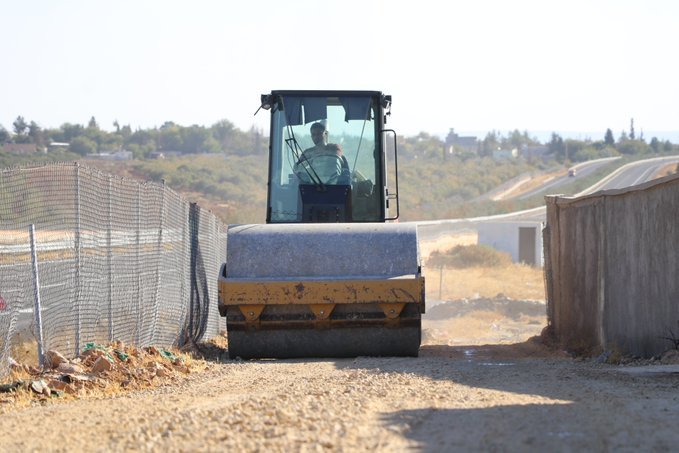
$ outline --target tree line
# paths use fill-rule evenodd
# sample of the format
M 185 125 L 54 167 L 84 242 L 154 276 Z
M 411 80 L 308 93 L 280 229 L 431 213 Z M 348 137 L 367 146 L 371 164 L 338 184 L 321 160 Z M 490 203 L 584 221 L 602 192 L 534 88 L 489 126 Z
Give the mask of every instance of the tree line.
M 98 153 L 124 150 L 132 152 L 135 158 L 145 158 L 156 152 L 184 154 L 219 153 L 247 156 L 267 153 L 268 139 L 262 131 L 253 127 L 247 131 L 240 130 L 227 120 L 222 120 L 208 127 L 198 125 L 184 126 L 168 121 L 158 128 L 133 130 L 129 125 L 120 125 L 118 121 L 113 122 L 114 130 L 109 132 L 101 128 L 93 116 L 86 125 L 65 123 L 58 128 L 43 129 L 34 121 L 27 121 L 21 115 L 13 122 L 11 133 L 0 124 L 0 143 L 29 143 L 43 149 L 55 142 L 65 144 L 71 152 L 81 156 Z M 642 134 L 637 137 L 632 119 L 629 131 L 623 131 L 616 141 L 610 128 L 605 131 L 601 140 L 584 139 L 586 140 L 566 139 L 553 132 L 550 140 L 543 144 L 527 132 L 516 129 L 505 134 L 495 130 L 488 132 L 484 138 L 477 140 L 475 149 L 456 150 L 457 157 L 464 159 L 492 156 L 494 150 L 546 146 L 545 158 L 563 162 L 574 162 L 621 155 L 637 155 L 665 153 L 676 151 L 675 145 L 668 141 L 662 142 L 653 136 L 648 144 Z M 406 159 L 449 159 L 449 151 L 444 140 L 425 131 L 409 137 L 399 136 L 399 155 Z
M 647 143 L 643 136 L 637 137 L 634 131 L 633 122 L 630 132 L 622 131 L 617 141 L 610 128 L 605 131 L 601 140 L 585 139 L 583 140 L 564 138 L 555 132 L 551 134 L 551 139 L 543 144 L 536 137 L 531 137 L 527 131 L 522 132 L 517 129 L 504 134 L 496 130 L 489 131 L 484 138 L 476 141 L 475 149 L 466 148 L 455 152 L 456 156 L 463 159 L 491 157 L 496 149 L 517 149 L 520 156 L 523 149 L 534 147 L 546 147 L 544 156 L 548 159 L 563 163 L 572 162 L 579 162 L 599 158 L 626 155 L 639 155 L 669 153 L 678 151 L 677 147 L 668 140 L 661 142 L 658 138 L 654 137 Z M 419 135 L 408 137 L 400 137 L 399 145 L 399 155 L 405 158 L 422 159 L 444 159 L 449 158 L 449 150 L 443 140 L 438 137 L 422 131 Z
M 133 130 L 129 125 L 120 125 L 117 120 L 113 124 L 115 130 L 111 132 L 102 129 L 93 116 L 87 125 L 65 123 L 58 128 L 50 129 L 43 129 L 34 121 L 28 122 L 20 115 L 13 123 L 12 134 L 0 124 L 0 143 L 20 143 L 35 144 L 37 148 L 45 148 L 55 143 L 67 144 L 68 149 L 75 154 L 83 156 L 90 154 L 123 150 L 132 152 L 135 158 L 147 157 L 153 152 L 162 152 L 184 154 L 209 153 L 225 153 L 239 155 L 250 155 L 254 153 L 266 153 L 267 141 L 262 132 L 254 127 L 247 131 L 240 130 L 227 120 L 222 120 L 208 127 L 198 125 L 182 126 L 170 121 L 166 122 L 158 128 Z

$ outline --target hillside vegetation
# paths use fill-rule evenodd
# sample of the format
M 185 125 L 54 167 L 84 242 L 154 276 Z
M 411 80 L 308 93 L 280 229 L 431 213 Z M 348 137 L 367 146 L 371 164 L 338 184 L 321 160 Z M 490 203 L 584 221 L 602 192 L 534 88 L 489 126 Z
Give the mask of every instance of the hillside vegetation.
M 106 132 L 92 118 L 86 126 L 67 123 L 56 129 L 42 129 L 37 123 L 18 117 L 11 132 L 0 125 L 0 168 L 39 162 L 79 160 L 113 174 L 145 180 L 164 181 L 171 188 L 214 212 L 226 223 L 263 222 L 266 216 L 267 137 L 259 130 L 240 131 L 225 119 L 209 127 L 195 125 L 186 127 L 168 121 L 159 128 L 132 131 L 130 127 L 115 123 L 115 132 Z M 477 201 L 478 197 L 520 175 L 569 167 L 573 162 L 620 155 L 626 158 L 621 161 L 677 151 L 677 146 L 654 138 L 647 144 L 643 138 L 636 139 L 633 128 L 616 141 L 608 129 L 603 140 L 564 140 L 555 133 L 545 145 L 517 130 L 504 135 L 494 130 L 477 143 L 477 149 L 457 149 L 454 154 L 442 139 L 424 132 L 412 137 L 399 136 L 399 191 L 401 219 L 407 221 L 481 216 L 535 207 L 543 203 L 541 196 L 521 201 Z M 543 158 L 494 159 L 493 154 L 498 149 L 523 149 L 536 146 L 543 148 Z M 100 159 L 102 155 L 117 153 L 132 155 L 134 160 L 114 161 Z M 12 154 L 9 150 L 18 145 L 28 147 L 29 155 Z M 589 183 L 578 178 L 579 185 Z
M 182 156 L 156 160 L 112 162 L 89 160 L 84 164 L 99 168 L 106 172 L 139 179 L 162 181 L 177 192 L 211 210 L 226 223 L 256 223 L 265 221 L 267 164 L 266 158 L 261 156 L 229 156 L 217 155 Z M 401 219 L 405 221 L 456 217 L 481 214 L 514 208 L 520 204 L 509 202 L 497 203 L 493 202 L 469 203 L 472 199 L 490 190 L 498 185 L 527 171 L 539 171 L 542 166 L 535 166 L 523 161 L 496 162 L 489 158 L 463 160 L 452 158 L 443 162 L 436 160 L 413 160 L 400 164 L 399 188 L 401 213 Z

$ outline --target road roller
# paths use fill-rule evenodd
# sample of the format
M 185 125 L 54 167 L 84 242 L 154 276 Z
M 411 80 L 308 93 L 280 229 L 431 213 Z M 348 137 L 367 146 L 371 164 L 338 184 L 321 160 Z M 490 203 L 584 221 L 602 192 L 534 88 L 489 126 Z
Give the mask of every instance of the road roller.
M 226 261 L 221 267 L 218 282 L 218 305 L 221 316 L 226 318 L 228 353 L 231 358 L 323 358 L 367 356 L 418 356 L 421 339 L 421 317 L 425 310 L 425 281 L 422 272 L 416 224 L 399 222 L 397 134 L 385 126 L 391 113 L 392 97 L 377 91 L 322 91 L 276 90 L 261 96 L 260 109 L 270 111 L 266 224 L 228 225 Z

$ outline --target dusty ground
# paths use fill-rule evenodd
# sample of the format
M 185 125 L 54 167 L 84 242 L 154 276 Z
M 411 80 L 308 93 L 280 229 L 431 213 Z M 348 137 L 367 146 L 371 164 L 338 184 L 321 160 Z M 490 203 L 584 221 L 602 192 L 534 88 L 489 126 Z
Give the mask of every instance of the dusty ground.
M 676 421 L 679 413 L 679 365 L 663 365 L 658 361 L 625 361 L 623 365 L 611 365 L 597 359 L 575 360 L 563 351 L 545 346 L 536 336 L 545 326 L 544 303 L 507 297 L 471 298 L 445 301 L 429 309 L 424 322 L 423 344 L 419 358 L 367 358 L 328 360 L 228 360 L 224 342 L 201 346 L 205 360 L 194 359 L 187 374 L 180 364 L 162 362 L 156 351 L 148 351 L 142 376 L 160 368 L 147 362 L 159 362 L 168 375 L 156 376 L 154 387 L 111 394 L 91 392 L 72 399 L 36 397 L 25 407 L 6 399 L 0 418 L 0 451 L 352 451 L 363 450 L 396 451 L 672 451 L 679 443 Z
M 161 387 L 119 396 L 40 405 L 7 413 L 0 418 L 0 451 L 349 451 L 362 450 L 401 451 L 409 449 L 428 451 L 668 451 L 676 448 L 679 437 L 676 425 L 679 379 L 677 373 L 641 373 L 630 367 L 604 365 L 591 361 L 576 361 L 530 341 L 511 345 L 468 346 L 424 345 L 419 358 L 365 358 L 334 360 L 298 360 L 220 361 L 215 356 L 206 370 Z
M 654 176 L 654 180 L 656 178 L 661 178 L 675 173 L 679 171 L 679 164 L 673 163 L 672 164 L 668 164 L 658 170 Z

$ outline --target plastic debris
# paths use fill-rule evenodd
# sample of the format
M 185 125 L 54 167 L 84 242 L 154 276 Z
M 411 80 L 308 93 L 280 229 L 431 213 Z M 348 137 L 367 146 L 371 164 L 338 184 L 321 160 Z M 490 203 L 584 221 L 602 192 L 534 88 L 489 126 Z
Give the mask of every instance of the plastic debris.
M 98 350 L 103 351 L 106 358 L 110 363 L 115 363 L 113 356 L 108 352 L 108 348 L 105 346 L 97 344 L 93 342 L 90 342 L 86 344 L 84 350 L 83 348 L 83 353 L 86 353 L 90 351 L 94 351 Z
M 181 361 L 181 359 L 177 356 L 171 352 L 164 349 L 159 350 L 161 356 L 169 360 L 174 363 L 174 362 Z
M 24 385 L 24 381 L 20 380 L 18 380 L 8 384 L 4 384 L 0 385 L 0 393 L 4 393 L 13 392 Z

